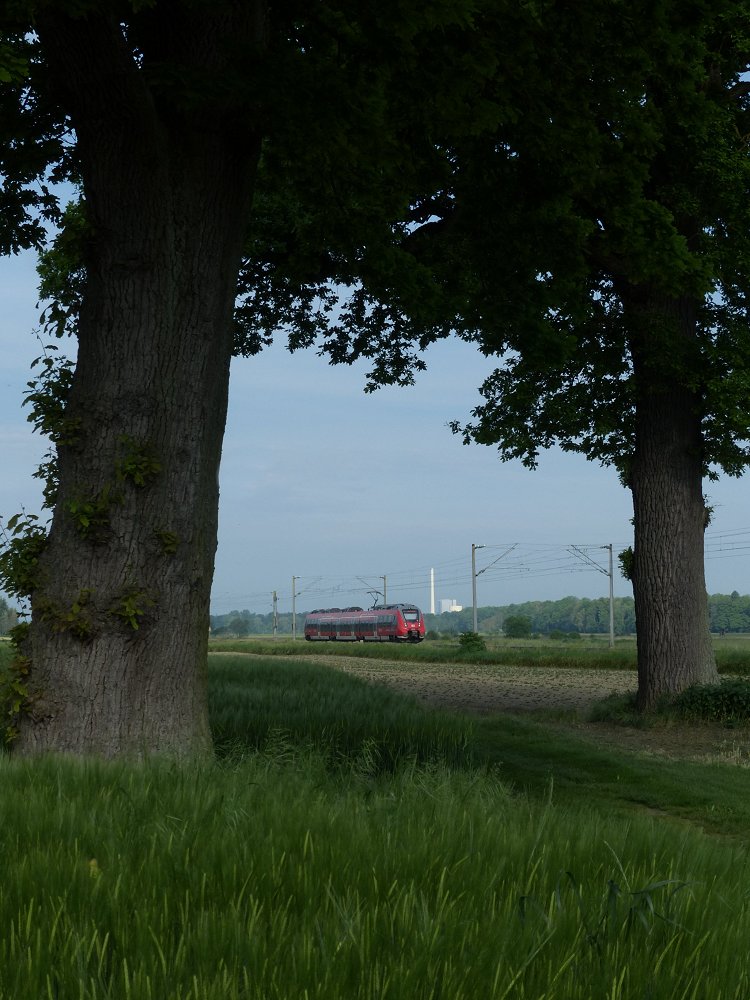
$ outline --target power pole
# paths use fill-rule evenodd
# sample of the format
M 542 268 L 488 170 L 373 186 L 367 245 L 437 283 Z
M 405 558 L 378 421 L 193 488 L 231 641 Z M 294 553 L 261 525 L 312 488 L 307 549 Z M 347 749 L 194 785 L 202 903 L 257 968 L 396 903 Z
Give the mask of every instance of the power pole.
M 292 580 L 292 640 L 296 640 L 296 583 L 297 577 L 293 575 Z
M 387 604 L 387 576 L 378 576 L 377 579 L 382 580 L 383 584 L 383 590 L 367 589 L 367 593 L 372 597 L 373 603 L 375 607 L 378 603 L 377 597 L 382 596 L 382 603 L 383 605 Z M 368 589 L 370 585 L 366 579 L 358 576 L 357 579 L 361 581 Z
M 476 578 L 480 575 L 485 572 L 511 552 L 517 547 L 518 543 L 513 543 L 489 564 L 478 572 L 476 571 L 475 554 L 476 550 L 486 547 L 485 545 L 478 545 L 472 544 L 472 586 L 473 608 L 473 632 L 478 632 L 477 618 Z
M 272 593 L 272 605 L 273 609 L 272 618 L 272 623 L 273 637 L 277 638 L 278 624 L 277 599 L 277 592 L 274 590 Z
M 609 555 L 609 648 L 614 648 L 615 643 L 614 638 L 614 599 L 613 576 L 613 545 L 610 543 L 607 547 Z
M 473 615 L 473 632 L 478 633 L 477 606 L 477 594 L 476 581 L 477 577 L 476 568 L 476 550 L 486 547 L 483 545 L 479 545 L 472 543 L 471 549 L 472 571 L 472 593 Z
M 606 570 L 590 557 L 579 547 L 575 545 L 571 545 L 568 550 L 583 561 L 589 564 L 593 568 L 609 577 L 609 648 L 614 648 L 614 599 L 613 576 L 613 545 L 611 544 L 598 546 L 602 549 L 608 550 L 609 556 L 609 568 Z

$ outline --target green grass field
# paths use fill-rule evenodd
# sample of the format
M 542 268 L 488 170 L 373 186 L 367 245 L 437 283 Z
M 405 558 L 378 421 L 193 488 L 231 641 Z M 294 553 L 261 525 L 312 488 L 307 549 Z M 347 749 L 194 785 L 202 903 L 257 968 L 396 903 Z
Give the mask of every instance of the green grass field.
M 261 636 L 242 639 L 221 639 L 210 641 L 209 648 L 213 651 L 254 652 L 272 656 L 358 655 L 379 659 L 402 659 L 409 662 L 468 663 L 526 666 L 541 666 L 622 670 L 629 669 L 636 670 L 636 645 L 634 636 L 617 637 L 614 649 L 609 648 L 607 636 L 595 635 L 572 641 L 553 642 L 547 639 L 515 640 L 492 637 L 486 639 L 487 652 L 471 653 L 461 650 L 457 640 L 424 641 L 418 645 L 383 643 L 321 642 L 292 641 L 289 637 L 274 637 Z M 719 672 L 750 675 L 750 633 L 724 636 L 714 636 L 714 646 Z
M 300 656 L 362 656 L 375 659 L 402 660 L 410 662 L 450 663 L 461 662 L 468 663 L 555 666 L 594 666 L 604 669 L 635 669 L 635 643 L 630 639 L 621 640 L 612 651 L 601 637 L 592 642 L 585 641 L 557 643 L 546 640 L 515 640 L 488 639 L 486 652 L 464 652 L 459 646 L 458 641 L 441 639 L 414 644 L 401 644 L 369 642 L 308 642 L 303 639 L 293 641 L 289 638 L 252 637 L 244 639 L 221 639 L 210 641 L 209 648 L 213 651 L 257 652 L 272 656 L 296 655 Z M 750 643 L 747 656 L 750 661 Z
M 0 858 L 0 1000 L 143 1000 L 329 1000 L 485 1000 L 645 1000 L 744 1000 L 750 993 L 749 771 L 734 765 L 683 763 L 600 748 L 570 734 L 562 736 L 539 721 L 502 716 L 474 719 L 425 709 L 414 701 L 314 662 L 224 655 L 210 657 L 211 715 L 218 752 L 215 760 L 194 763 L 0 759 Z

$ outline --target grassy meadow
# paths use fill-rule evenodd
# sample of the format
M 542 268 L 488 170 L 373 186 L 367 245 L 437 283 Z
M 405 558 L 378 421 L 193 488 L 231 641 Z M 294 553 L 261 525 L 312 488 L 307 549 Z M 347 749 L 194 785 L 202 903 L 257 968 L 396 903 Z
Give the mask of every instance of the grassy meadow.
M 590 1000 L 743 999 L 750 995 L 750 820 L 749 771 L 740 766 L 672 761 L 600 747 L 531 718 L 496 716 L 474 718 L 426 709 L 413 700 L 316 662 L 222 654 L 209 656 L 210 710 L 217 751 L 214 760 L 189 763 L 154 760 L 138 765 L 121 762 L 0 758 L 0 1000 L 151 1000 L 397 1000 Z
M 592 635 L 573 640 L 552 641 L 546 638 L 516 640 L 499 637 L 485 637 L 487 649 L 483 652 L 469 652 L 461 649 L 457 639 L 428 640 L 416 645 L 411 644 L 332 642 L 308 642 L 301 638 L 259 636 L 240 639 L 214 639 L 208 647 L 214 651 L 253 652 L 271 656 L 313 656 L 317 655 L 350 656 L 354 651 L 357 656 L 379 659 L 452 664 L 460 663 L 488 665 L 541 666 L 599 669 L 604 670 L 637 670 L 635 636 L 616 637 L 614 648 L 610 648 L 607 635 Z M 712 637 L 719 673 L 743 674 L 750 675 L 750 633 Z

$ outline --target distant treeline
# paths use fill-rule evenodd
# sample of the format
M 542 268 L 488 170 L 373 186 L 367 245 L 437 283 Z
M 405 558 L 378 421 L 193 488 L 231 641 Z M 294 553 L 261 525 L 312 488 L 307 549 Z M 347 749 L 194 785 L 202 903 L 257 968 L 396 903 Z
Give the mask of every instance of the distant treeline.
M 17 623 L 17 614 L 15 610 L 9 606 L 7 602 L 0 596 L 0 635 L 5 635 Z
M 477 613 L 478 630 L 484 633 L 500 633 L 507 617 L 524 616 L 530 619 L 532 632 L 545 635 L 552 633 L 607 634 L 609 630 L 609 600 L 603 597 L 595 599 L 567 597 L 556 601 L 534 601 L 498 607 L 479 607 Z M 709 595 L 710 628 L 714 632 L 750 632 L 750 596 L 734 592 L 729 595 Z M 212 635 L 239 636 L 273 633 L 273 616 L 244 610 L 211 616 Z M 426 630 L 443 635 L 456 635 L 473 629 L 473 612 L 470 607 L 458 612 L 447 612 L 440 615 L 425 614 Z M 616 597 L 614 601 L 614 628 L 617 635 L 635 634 L 634 601 L 629 597 Z M 279 635 L 290 635 L 292 631 L 292 613 L 278 614 L 277 631 Z M 297 632 L 301 636 L 304 623 L 304 612 L 297 615 Z
M 522 616 L 530 619 L 532 632 L 546 635 L 555 632 L 567 633 L 604 634 L 609 633 L 609 598 L 588 599 L 569 596 L 556 601 L 533 601 L 497 607 L 488 606 L 477 608 L 477 623 L 480 633 L 502 633 L 505 620 L 511 617 Z M 425 616 L 426 628 L 441 633 L 459 634 L 473 629 L 473 609 L 469 607 L 459 612 Z M 635 633 L 634 599 L 628 597 L 614 599 L 614 632 L 619 635 Z M 750 597 L 747 604 L 750 610 Z M 747 623 L 750 629 L 750 616 Z
M 507 618 L 511 616 L 524 616 L 530 619 L 532 632 L 547 635 L 553 632 L 593 634 L 606 634 L 609 630 L 609 602 L 607 598 L 595 599 L 566 597 L 557 601 L 534 601 L 498 607 L 490 606 L 477 608 L 478 631 L 485 633 L 500 633 Z M 715 594 L 709 596 L 710 627 L 713 632 L 750 633 L 750 596 L 733 591 L 730 595 Z M 210 621 L 212 634 L 217 637 L 224 636 L 269 635 L 273 630 L 273 616 L 244 610 L 221 615 L 212 615 Z M 447 612 L 440 615 L 425 614 L 426 630 L 443 635 L 454 635 L 473 630 L 473 613 L 470 607 L 458 612 Z M 619 597 L 614 599 L 614 626 L 616 635 L 635 634 L 635 619 L 633 598 Z M 0 635 L 4 635 L 17 623 L 17 612 L 0 596 Z M 289 636 L 292 632 L 292 613 L 279 613 L 277 625 L 277 634 Z M 304 612 L 297 615 L 297 631 L 301 636 L 304 624 Z

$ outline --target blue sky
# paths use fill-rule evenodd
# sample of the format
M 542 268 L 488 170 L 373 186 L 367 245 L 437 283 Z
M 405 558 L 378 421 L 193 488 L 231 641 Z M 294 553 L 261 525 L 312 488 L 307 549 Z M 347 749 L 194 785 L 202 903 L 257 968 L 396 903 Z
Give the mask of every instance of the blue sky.
M 608 579 L 568 547 L 575 545 L 606 569 L 608 544 L 617 552 L 631 542 L 630 493 L 621 487 L 614 472 L 556 450 L 543 454 L 538 471 L 530 472 L 517 463 L 501 464 L 494 449 L 465 445 L 447 429 L 449 419 L 465 420 L 479 399 L 477 387 L 489 371 L 489 363 L 469 346 L 452 340 L 435 346 L 426 354 L 428 369 L 411 388 L 387 388 L 370 395 L 363 393 L 365 366 L 331 368 L 311 351 L 290 355 L 279 342 L 256 358 L 233 361 L 229 415 L 221 469 L 220 529 L 212 603 L 214 613 L 246 609 L 267 612 L 276 589 L 281 611 L 291 609 L 292 577 L 296 577 L 297 610 L 326 605 L 363 604 L 386 576 L 389 600 L 412 601 L 429 610 L 430 568 L 435 570 L 435 597 L 471 604 L 471 545 L 476 542 L 477 593 L 479 605 L 576 596 L 607 596 Z M 31 430 L 21 403 L 31 360 L 41 352 L 32 332 L 37 323 L 35 259 L 30 254 L 0 260 L 0 440 L 3 472 L 0 481 L 0 516 L 38 508 L 41 488 L 31 476 L 46 446 Z M 706 574 L 709 592 L 750 592 L 750 480 L 723 480 L 705 487 L 716 513 L 707 538 Z M 615 570 L 615 594 L 628 595 L 631 589 Z

